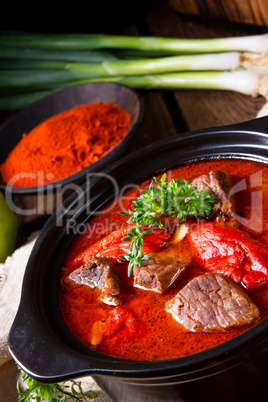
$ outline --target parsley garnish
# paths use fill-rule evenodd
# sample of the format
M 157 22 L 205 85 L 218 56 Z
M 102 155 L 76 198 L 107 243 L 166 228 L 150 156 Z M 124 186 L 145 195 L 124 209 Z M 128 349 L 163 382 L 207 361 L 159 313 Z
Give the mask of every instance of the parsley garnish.
M 152 231 L 141 231 L 145 225 L 154 226 L 164 229 L 161 218 L 164 214 L 170 218 L 176 218 L 183 222 L 190 216 L 195 218 L 209 216 L 215 202 L 215 196 L 204 190 L 200 191 L 194 186 L 186 180 L 180 178 L 176 180 L 172 179 L 170 182 L 166 182 L 166 173 L 159 179 L 154 177 L 148 189 L 142 190 L 142 194 L 132 203 L 133 211 L 121 211 L 118 213 L 129 218 L 127 222 L 131 224 L 136 224 L 136 226 L 128 231 L 128 235 L 121 240 L 126 241 L 131 241 L 131 245 L 129 254 L 119 255 L 122 259 L 129 262 L 128 267 L 128 275 L 131 276 L 135 264 L 142 266 L 142 261 L 150 259 L 149 256 L 142 254 L 143 237 Z

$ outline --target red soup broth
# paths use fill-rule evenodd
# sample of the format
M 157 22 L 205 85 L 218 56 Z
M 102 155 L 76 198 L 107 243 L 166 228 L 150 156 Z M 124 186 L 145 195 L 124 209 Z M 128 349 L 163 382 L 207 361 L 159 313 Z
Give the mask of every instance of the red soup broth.
M 136 360 L 160 360 L 181 357 L 208 349 L 224 342 L 238 335 L 254 324 L 226 331 L 212 332 L 192 332 L 186 329 L 173 318 L 171 314 L 165 311 L 165 303 L 176 295 L 176 293 L 194 277 L 205 272 L 195 259 L 188 271 L 179 282 L 175 282 L 167 291 L 162 294 L 133 287 L 133 277 L 127 277 L 127 263 L 115 263 L 115 270 L 120 282 L 122 301 L 122 306 L 135 315 L 146 328 L 146 335 L 128 340 L 105 341 L 96 346 L 91 345 L 93 325 L 97 322 L 105 322 L 109 313 L 114 307 L 98 300 L 98 289 L 93 290 L 87 286 L 78 285 L 67 277 L 76 268 L 66 269 L 67 261 L 72 260 L 85 249 L 114 230 L 127 225 L 127 218 L 117 213 L 131 207 L 131 203 L 139 194 L 138 186 L 134 186 L 130 188 L 102 213 L 94 217 L 87 226 L 87 230 L 75 237 L 65 257 L 58 285 L 58 299 L 61 313 L 66 324 L 75 336 L 87 345 L 101 352 L 121 358 Z M 212 170 L 222 170 L 231 175 L 234 183 L 234 196 L 237 214 L 240 218 L 239 227 L 250 234 L 250 236 L 268 244 L 268 165 L 252 161 L 233 159 L 214 159 L 189 163 L 180 166 L 167 172 L 167 180 L 181 178 L 190 181 L 201 174 L 208 173 Z M 268 287 L 264 286 L 256 291 L 248 293 L 253 302 L 258 306 L 263 320 L 268 314 Z M 179 245 L 179 253 L 192 253 L 187 235 Z M 140 183 L 140 188 L 146 188 L 152 179 Z M 162 250 L 162 253 L 168 253 L 168 250 Z

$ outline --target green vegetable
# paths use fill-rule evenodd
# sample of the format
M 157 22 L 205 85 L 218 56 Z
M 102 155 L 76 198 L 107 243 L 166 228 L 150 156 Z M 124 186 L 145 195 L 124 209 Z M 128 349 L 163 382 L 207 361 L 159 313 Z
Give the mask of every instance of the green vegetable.
M 5 198 L 1 192 L 0 195 L 0 263 L 5 263 L 6 258 L 12 254 L 15 248 L 17 238 L 18 228 L 18 221 L 16 216 L 7 204 Z
M 21 109 L 42 98 L 50 94 L 56 90 L 40 90 L 42 91 L 38 91 L 8 95 L 4 95 L 0 96 L 0 110 L 16 110 Z
M 119 211 L 120 214 L 129 218 L 127 223 L 136 224 L 136 228 L 132 229 L 128 231 L 128 236 L 121 239 L 124 241 L 132 241 L 129 254 L 120 255 L 121 258 L 129 262 L 128 267 L 128 275 L 131 275 L 135 264 L 142 266 L 142 261 L 150 259 L 149 256 L 142 254 L 143 237 L 151 231 L 142 232 L 141 228 L 146 225 L 150 227 L 155 226 L 164 229 L 161 219 L 162 215 L 166 215 L 170 218 L 176 218 L 183 222 L 190 216 L 195 218 L 209 216 L 215 202 L 215 196 L 210 194 L 206 191 L 200 191 L 189 182 L 180 178 L 176 180 L 172 179 L 170 182 L 166 182 L 166 174 L 164 174 L 161 179 L 155 177 L 150 184 L 149 189 L 142 190 L 143 194 L 132 202 L 133 211 Z
M 125 49 L 149 51 L 156 50 L 174 54 L 183 53 L 199 53 L 229 51 L 241 51 L 264 52 L 268 52 L 268 34 L 239 37 L 232 37 L 208 39 L 183 39 L 160 37 L 143 37 L 94 34 L 61 34 L 56 35 L 50 34 L 35 34 L 13 33 L 8 33 L 0 35 L 0 44 L 4 46 L 30 47 L 37 48 L 78 50 L 101 49 Z
M 0 77 L 0 87 L 16 88 L 25 87 L 29 89 L 49 88 L 49 87 L 67 83 L 71 81 L 98 79 L 102 79 L 106 77 L 143 76 L 153 75 L 152 77 L 161 73 L 176 73 L 182 71 L 187 72 L 196 71 L 206 71 L 206 76 L 210 77 L 211 73 L 205 70 L 234 70 L 240 66 L 239 53 L 228 53 L 224 54 L 208 54 L 198 55 L 176 56 L 169 57 L 137 60 L 124 60 L 106 61 L 102 63 L 93 64 L 85 63 L 69 63 L 61 61 L 18 60 L 14 62 L 9 60 L 3 60 L 1 64 Z M 193 81 L 194 88 L 198 86 Z
M 76 34 L 60 35 L 12 33 L 0 34 L 0 110 L 16 110 L 26 106 L 47 94 L 68 86 L 90 82 L 116 82 L 137 89 L 191 89 L 230 90 L 253 96 L 261 95 L 267 97 L 267 69 L 268 34 L 239 37 L 208 39 L 185 39 L 150 37 L 135 37 L 110 35 Z
M 0 46 L 0 59 L 12 59 L 15 65 L 17 59 L 26 60 L 34 60 L 65 61 L 87 63 L 98 63 L 109 60 L 115 60 L 116 56 L 112 55 L 111 53 L 100 51 L 83 50 L 81 51 L 77 50 L 51 49 L 34 48 L 16 47 Z
M 93 82 L 113 82 L 125 85 L 135 89 L 170 89 L 174 90 L 178 89 L 189 90 L 187 89 L 212 90 L 227 90 L 234 91 L 253 96 L 261 95 L 266 96 L 267 94 L 266 76 L 262 76 L 254 72 L 239 70 L 241 71 L 223 72 L 205 72 L 184 72 L 164 74 L 156 74 L 136 76 L 101 77 L 83 80 L 72 80 L 68 82 L 60 84 L 57 81 L 57 76 L 63 78 L 66 72 L 54 71 L 57 74 L 53 77 L 55 81 L 54 88 L 51 84 L 47 89 L 43 89 L 43 78 L 45 78 L 40 71 L 40 80 L 34 84 L 36 91 L 13 93 L 9 95 L 2 94 L 0 89 L 0 110 L 14 110 L 28 106 L 32 102 L 42 98 L 44 96 L 63 88 L 78 84 Z M 15 75 L 19 85 L 23 85 L 24 77 L 15 72 L 13 84 L 15 81 Z M 29 74 L 27 79 L 32 80 Z M 27 82 L 24 87 L 28 89 Z M 12 75 L 9 76 L 12 82 Z
M 24 391 L 20 386 L 19 381 L 17 383 L 17 389 L 19 397 L 19 402 L 30 402 L 34 401 L 38 402 L 45 401 L 55 402 L 76 401 L 86 401 L 86 398 L 95 398 L 98 396 L 95 392 L 90 390 L 85 393 L 82 392 L 81 386 L 81 382 L 72 381 L 72 385 L 71 388 L 64 383 L 60 385 L 59 383 L 51 384 L 46 384 L 40 383 L 33 379 L 22 370 L 21 369 L 23 382 L 26 386 Z
M 68 86 L 90 82 L 114 82 L 138 89 L 196 89 L 225 90 L 234 91 L 253 96 L 261 95 L 267 98 L 267 66 L 268 34 L 238 37 L 207 39 L 185 39 L 150 37 L 139 37 L 111 35 L 75 34 L 58 35 L 40 34 L 7 33 L 0 35 L 0 110 L 16 110 L 27 106 L 47 94 Z
M 210 54 L 186 55 L 152 58 L 136 60 L 105 60 L 100 63 L 87 63 L 69 62 L 53 60 L 28 60 L 21 59 L 15 60 L 2 60 L 0 70 L 10 69 L 14 70 L 57 69 L 70 71 L 71 77 L 86 78 L 133 75 L 155 74 L 165 72 L 187 71 L 196 70 L 232 70 L 240 67 L 240 53 L 236 52 L 231 53 Z

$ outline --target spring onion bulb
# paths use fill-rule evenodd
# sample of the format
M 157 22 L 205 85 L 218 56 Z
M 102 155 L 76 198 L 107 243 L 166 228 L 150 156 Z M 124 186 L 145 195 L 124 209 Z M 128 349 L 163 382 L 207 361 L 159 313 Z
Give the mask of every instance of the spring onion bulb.
M 268 54 L 264 54 L 254 53 L 245 52 L 245 53 L 240 54 L 240 63 L 239 61 L 240 67 L 241 67 L 245 69 L 249 69 L 257 72 L 261 74 L 267 74 L 268 72 Z
M 115 77 L 114 81 L 133 88 L 140 89 L 166 89 L 177 90 L 182 89 L 223 90 L 227 90 L 242 93 L 247 95 L 256 96 L 260 94 L 264 95 L 265 91 L 264 87 L 267 80 L 265 76 L 261 76 L 253 72 L 240 70 L 242 71 L 222 72 L 187 72 L 164 74 L 145 75 L 143 76 Z M 103 81 L 109 81 L 104 79 Z
M 25 94 L 21 93 L 0 97 L 0 110 L 15 110 L 27 106 L 32 102 L 56 90 L 73 85 L 91 82 L 116 82 L 130 87 L 136 89 L 160 89 L 183 90 L 191 90 L 195 89 L 202 90 L 226 90 L 238 92 L 246 95 L 255 96 L 261 95 L 267 98 L 268 90 L 268 77 L 260 75 L 255 72 L 240 70 L 239 71 L 221 72 L 214 71 L 204 72 L 184 72 L 164 74 L 157 74 L 137 76 L 98 77 L 98 78 L 68 82 L 68 83 L 51 87 L 47 91 L 41 90 L 32 92 Z
M 237 37 L 233 37 L 206 39 L 183 39 L 160 37 L 143 37 L 94 34 L 65 34 L 61 35 L 45 34 L 34 34 L 13 33 L 9 34 L 2 34 L 0 37 L 0 45 L 7 46 L 28 47 L 32 47 L 52 49 L 85 50 L 94 49 L 115 49 L 150 50 L 164 51 L 168 53 L 207 53 L 237 51 L 262 52 L 268 52 L 268 34 Z

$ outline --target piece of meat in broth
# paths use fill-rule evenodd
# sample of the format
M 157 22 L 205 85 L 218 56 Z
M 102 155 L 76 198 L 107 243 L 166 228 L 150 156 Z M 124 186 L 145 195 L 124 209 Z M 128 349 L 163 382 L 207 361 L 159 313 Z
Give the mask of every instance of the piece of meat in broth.
M 157 261 L 153 258 L 149 259 L 151 260 L 144 261 L 141 267 L 135 265 L 133 270 L 134 282 L 134 287 L 136 287 L 157 292 L 162 293 L 174 283 L 182 275 L 189 264 L 189 261 L 171 261 L 169 260 Z
M 86 264 L 73 271 L 69 276 L 70 279 L 81 285 L 86 285 L 92 288 L 99 288 L 101 292 L 99 297 L 104 303 L 113 305 L 117 305 L 121 304 L 120 297 L 120 288 L 119 281 L 113 271 L 114 265 L 113 261 L 105 257 L 90 257 Z
M 228 278 L 222 275 L 213 272 L 200 275 L 191 280 L 188 284 L 179 291 L 173 299 L 167 302 L 165 307 L 166 311 L 172 314 L 174 318 L 187 329 L 194 332 L 201 331 L 223 331 L 255 322 L 260 315 L 259 309 L 242 289 Z
M 227 173 L 223 171 L 216 170 L 209 172 L 209 174 L 204 174 L 200 176 L 193 180 L 192 184 L 200 191 L 204 190 L 211 194 L 215 195 L 216 199 L 216 203 L 214 205 L 213 209 L 213 213 L 216 214 L 220 213 L 230 218 L 233 216 L 233 204 L 229 198 L 230 188 L 230 176 L 226 174 Z

